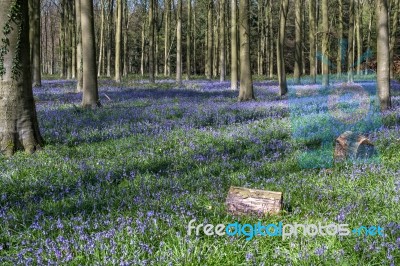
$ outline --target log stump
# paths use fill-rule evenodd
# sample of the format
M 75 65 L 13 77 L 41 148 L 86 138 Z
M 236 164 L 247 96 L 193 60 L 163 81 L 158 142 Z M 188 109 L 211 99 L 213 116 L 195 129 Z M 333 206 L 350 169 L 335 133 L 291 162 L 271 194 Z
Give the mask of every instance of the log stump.
M 373 143 L 365 136 L 356 134 L 350 131 L 346 131 L 337 138 L 335 144 L 334 159 L 337 161 L 348 159 L 367 159 L 371 158 L 376 155 L 376 150 Z
M 226 201 L 228 212 L 234 215 L 252 215 L 263 216 L 268 213 L 271 214 L 278 214 L 282 209 L 282 201 L 283 199 L 282 192 L 278 192 L 255 189 L 252 189 L 232 186 L 230 187 Z

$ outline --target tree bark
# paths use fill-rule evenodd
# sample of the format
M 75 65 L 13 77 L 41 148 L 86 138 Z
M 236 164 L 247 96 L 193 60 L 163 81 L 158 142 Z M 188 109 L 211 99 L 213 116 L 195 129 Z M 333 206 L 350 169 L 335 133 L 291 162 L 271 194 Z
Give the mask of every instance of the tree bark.
M 388 9 L 387 0 L 377 0 L 376 6 L 377 28 L 377 78 L 378 94 L 380 101 L 381 110 L 386 110 L 391 107 L 390 88 L 390 73 L 389 69 L 390 65 L 389 39 L 388 24 Z
M 362 32 L 362 13 L 362 9 L 361 5 L 360 0 L 357 0 L 357 7 L 356 26 L 357 48 L 357 75 L 361 75 L 362 51 L 363 49 Z
M 337 67 L 337 74 L 339 78 L 342 74 L 342 65 L 344 54 L 344 47 L 345 43 L 343 39 L 343 0 L 339 0 L 338 3 L 339 13 L 338 32 L 338 36 L 339 40 L 338 45 Z
M 93 4 L 93 0 L 81 0 L 81 16 L 82 38 L 82 50 L 86 52 L 83 53 L 83 91 L 82 106 L 86 108 L 88 107 L 92 108 L 99 107 L 100 103 L 98 93 L 97 75 L 96 62 L 96 49 L 95 40 L 94 25 Z
M 226 5 L 225 0 L 221 0 L 220 3 L 220 34 L 219 32 L 220 38 L 219 37 L 220 45 L 220 82 L 222 82 L 225 80 L 226 70 L 226 62 L 225 55 L 226 51 L 225 40 L 225 9 Z
M 239 5 L 239 23 L 240 45 L 240 82 L 239 101 L 247 101 L 255 99 L 253 89 L 253 85 L 251 69 L 250 58 L 250 37 L 249 17 L 250 13 L 249 0 L 240 0 Z
M 310 52 L 309 56 L 310 64 L 310 74 L 312 83 L 316 83 L 316 57 L 315 48 L 316 50 L 315 33 L 316 24 L 315 17 L 316 12 L 315 9 L 315 1 L 313 0 L 309 0 L 309 38 Z
M 169 52 L 170 46 L 170 26 L 171 14 L 170 16 L 171 10 L 171 0 L 165 0 L 164 4 L 165 4 L 164 8 L 165 12 L 165 16 L 164 23 L 165 23 L 164 34 L 165 38 L 164 43 L 164 76 L 169 76 L 170 74 L 170 56 Z
M 192 24 L 192 16 L 191 0 L 187 0 L 188 18 L 187 23 L 186 46 L 186 80 L 190 80 L 191 70 L 191 34 L 192 28 L 191 30 Z
M 348 82 L 352 83 L 354 80 L 353 66 L 354 64 L 354 49 L 353 45 L 354 33 L 354 0 L 350 0 L 349 15 L 349 20 L 348 39 L 348 53 L 347 51 L 348 57 L 348 74 Z
M 238 88 L 238 68 L 237 47 L 237 4 L 236 0 L 231 0 L 231 89 L 233 90 L 237 90 Z
M 41 51 L 40 40 L 41 31 L 40 22 L 40 0 L 28 0 L 29 4 L 30 32 L 31 60 L 32 76 L 32 83 L 33 87 L 41 86 L 41 60 L 40 55 Z
M 322 25 L 323 29 L 322 46 L 322 52 L 323 56 L 322 63 L 322 86 L 329 86 L 329 55 L 328 51 L 329 47 L 329 31 L 328 10 L 328 0 L 322 0 L 322 21 L 323 19 Z
M 178 4 L 177 9 L 178 7 L 177 18 L 177 50 L 176 69 L 176 83 L 180 86 L 182 83 L 182 0 L 178 0 Z
M 83 85 L 82 54 L 82 38 L 81 17 L 81 0 L 75 0 L 76 18 L 76 29 L 77 27 L 76 33 L 77 47 L 76 45 L 77 65 L 77 86 L 76 91 L 78 92 L 82 92 Z
M 105 15 L 105 0 L 101 0 L 100 2 L 101 8 L 101 16 L 100 35 L 100 44 L 99 51 L 98 70 L 98 77 L 100 77 L 102 73 L 102 68 L 103 64 L 102 63 L 104 59 L 104 41 Z
M 393 70 L 394 62 L 394 48 L 395 46 L 397 33 L 398 25 L 399 17 L 398 19 L 400 4 L 399 6 L 400 1 L 398 0 L 394 0 L 393 6 L 394 11 L 392 20 L 392 24 L 390 34 L 390 48 L 389 46 L 390 52 L 390 77 L 393 78 L 394 76 Z
M 0 17 L 5 18 L 0 21 L 1 28 L 10 27 L 10 31 L 7 34 L 0 30 L 0 39 L 7 40 L 6 45 L 3 41 L 1 45 L 7 52 L 1 54 L 0 59 L 0 126 L 0 152 L 10 157 L 16 150 L 23 149 L 28 153 L 32 153 L 43 145 L 43 141 L 38 126 L 36 111 L 32 90 L 31 73 L 30 63 L 29 20 L 28 1 L 17 0 L 18 8 L 12 8 L 15 4 L 15 0 L 3 0 L 0 5 Z M 9 19 L 9 15 L 12 11 L 13 20 Z
M 149 79 L 150 83 L 154 83 L 155 82 L 155 78 L 154 76 L 155 72 L 154 68 L 155 46 L 155 33 L 154 12 L 154 0 L 150 0 L 149 7 L 148 20 L 149 18 Z
M 286 24 L 289 5 L 289 1 L 287 0 L 282 0 L 280 10 L 280 24 L 278 33 L 277 48 L 277 56 L 278 74 L 278 78 L 280 90 L 279 94 L 282 96 L 286 94 L 288 90 L 287 89 L 286 74 L 284 56 L 285 35 L 286 33 Z
M 295 54 L 294 75 L 294 80 L 295 84 L 300 84 L 300 80 L 302 68 L 302 15 L 302 0 L 296 0 L 295 3 Z
M 206 70 L 206 78 L 210 80 L 212 78 L 213 72 L 213 4 L 214 6 L 213 0 L 209 0 L 208 7 L 208 18 L 207 27 L 208 25 L 207 34 L 207 51 Z
M 122 20 L 123 22 L 122 13 L 123 8 L 122 5 L 122 0 L 117 0 L 117 15 L 116 26 L 115 47 L 115 81 L 118 83 L 122 82 L 121 81 L 121 58 L 122 38 Z

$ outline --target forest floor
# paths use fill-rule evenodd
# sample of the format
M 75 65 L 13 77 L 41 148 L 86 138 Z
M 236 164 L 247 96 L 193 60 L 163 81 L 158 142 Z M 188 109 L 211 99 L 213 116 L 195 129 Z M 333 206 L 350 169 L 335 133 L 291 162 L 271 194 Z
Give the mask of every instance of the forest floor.
M 345 122 L 327 128 L 334 115 L 329 106 L 331 94 L 319 86 L 304 85 L 288 88 L 296 93 L 280 98 L 276 81 L 258 81 L 254 83 L 256 102 L 237 103 L 237 92 L 229 90 L 230 82 L 187 81 L 178 89 L 172 80 L 159 80 L 153 85 L 143 82 L 124 82 L 122 87 L 109 80 L 101 80 L 99 91 L 102 107 L 96 110 L 84 110 L 79 107 L 81 94 L 74 93 L 75 81 L 47 80 L 34 92 L 41 131 L 47 146 L 32 156 L 20 152 L 8 159 L 0 156 L 0 265 L 51 265 L 60 264 L 83 265 L 400 265 L 400 83 L 393 82 L 393 109 L 376 117 L 371 113 L 364 114 L 362 130 L 375 144 L 379 153 L 379 160 L 371 163 L 347 162 L 334 163 L 330 161 L 304 160 L 304 152 L 318 145 L 320 137 L 333 137 L 349 127 Z M 188 234 L 188 221 L 196 219 L 195 225 L 205 223 L 225 225 L 236 222 L 255 224 L 260 220 L 254 217 L 237 217 L 227 214 L 224 203 L 230 186 L 240 186 L 284 192 L 283 212 L 277 216 L 267 216 L 261 219 L 262 223 L 349 224 L 349 228 L 374 225 L 384 228 L 383 236 L 350 235 L 346 236 L 306 236 L 302 234 L 284 240 L 280 237 L 256 236 L 249 241 L 243 236 L 213 236 Z M 368 91 L 372 81 L 357 82 Z

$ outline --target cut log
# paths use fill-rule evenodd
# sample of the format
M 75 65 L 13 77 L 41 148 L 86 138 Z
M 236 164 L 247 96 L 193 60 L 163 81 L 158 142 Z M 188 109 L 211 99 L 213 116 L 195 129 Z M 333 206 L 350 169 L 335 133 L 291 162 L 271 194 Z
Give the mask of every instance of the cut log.
M 336 141 L 334 155 L 334 160 L 338 161 L 346 159 L 367 159 L 371 158 L 376 154 L 376 150 L 373 143 L 366 137 L 362 135 L 358 135 L 350 131 L 346 131 L 337 138 Z
M 234 215 L 252 215 L 263 216 L 268 213 L 271 214 L 275 214 L 279 213 L 282 209 L 282 201 L 283 199 L 282 192 L 278 192 L 255 189 L 244 188 L 240 187 L 235 187 L 231 186 L 229 190 L 226 202 L 228 212 Z

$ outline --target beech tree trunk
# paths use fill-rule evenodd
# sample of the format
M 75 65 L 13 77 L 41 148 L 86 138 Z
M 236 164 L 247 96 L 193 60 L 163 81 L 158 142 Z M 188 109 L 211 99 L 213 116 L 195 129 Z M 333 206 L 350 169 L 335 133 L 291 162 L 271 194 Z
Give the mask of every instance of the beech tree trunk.
M 149 20 L 149 81 L 152 83 L 156 82 L 155 81 L 155 76 L 154 78 L 155 71 L 154 67 L 155 47 L 155 33 L 154 12 L 154 0 L 150 0 L 149 7 L 149 14 L 148 12 Z
M 338 31 L 338 36 L 339 40 L 338 45 L 337 67 L 337 74 L 339 78 L 342 74 L 342 63 L 344 55 L 344 47 L 345 43 L 343 39 L 343 0 L 339 0 L 338 3 L 339 12 Z
M 350 0 L 349 15 L 349 20 L 348 39 L 348 53 L 347 51 L 348 57 L 348 82 L 352 83 L 354 80 L 353 66 L 354 64 L 354 49 L 353 45 L 354 33 L 354 0 Z
M 236 0 L 231 0 L 231 89 L 233 90 L 237 90 L 238 88 L 238 68 L 237 47 L 237 4 Z
M 310 66 L 310 75 L 312 83 L 316 83 L 316 52 L 315 54 L 316 46 L 315 35 L 316 23 L 315 19 L 316 20 L 315 16 L 316 12 L 315 9 L 316 9 L 314 0 L 309 0 L 309 38 L 310 52 L 309 56 Z
M 289 5 L 289 0 L 282 0 L 280 10 L 280 24 L 278 33 L 277 48 L 277 58 L 278 74 L 278 78 L 280 90 L 279 94 L 282 96 L 286 94 L 288 90 L 287 88 L 286 75 L 284 56 L 285 35 L 286 33 L 286 24 Z
M 221 82 L 225 80 L 226 70 L 225 49 L 226 51 L 225 44 L 225 9 L 226 3 L 225 5 L 225 0 L 221 0 L 220 3 L 220 31 L 219 35 L 220 35 L 219 39 L 220 43 L 220 70 L 220 80 Z
M 176 69 L 176 81 L 178 85 L 182 85 L 182 0 L 178 0 L 177 25 L 177 50 Z
M 250 38 L 249 15 L 250 13 L 249 0 L 240 0 L 239 5 L 239 23 L 240 45 L 240 82 L 239 101 L 246 101 L 255 99 L 253 89 L 253 85 L 251 69 L 250 58 Z
M 122 5 L 122 0 L 117 0 L 117 15 L 116 26 L 115 47 L 115 81 L 118 83 L 122 82 L 121 81 L 121 72 L 122 74 L 121 67 L 121 58 L 122 38 L 122 20 L 123 22 L 122 15 L 123 8 Z
M 322 45 L 322 52 L 323 56 L 322 65 L 322 85 L 325 86 L 329 86 L 329 56 L 328 52 L 329 46 L 329 31 L 328 10 L 328 0 L 322 0 L 322 21 L 323 19 L 322 26 L 323 30 Z
M 76 91 L 81 93 L 83 85 L 82 60 L 82 39 L 81 18 L 81 0 L 75 0 L 76 22 L 76 39 L 77 41 L 76 50 L 77 60 L 76 58 L 77 64 L 77 86 Z
M 295 54 L 294 75 L 294 80 L 295 84 L 300 84 L 300 80 L 302 68 L 302 15 L 302 0 L 296 0 L 295 3 Z
M 28 153 L 32 153 L 43 145 L 43 141 L 38 126 L 36 111 L 32 90 L 31 73 L 30 63 L 29 20 L 28 1 L 22 0 L 17 1 L 19 8 L 11 9 L 15 5 L 15 0 L 2 0 L 0 6 L 0 18 L 4 18 L 0 21 L 1 28 L 10 27 L 10 32 L 5 34 L 3 30 L 0 33 L 0 38 L 7 41 L 7 52 L 1 54 L 0 59 L 0 152 L 10 157 L 16 150 L 23 149 Z M 13 20 L 9 19 L 9 12 L 13 12 L 12 16 Z
M 207 34 L 207 52 L 206 69 L 205 73 L 207 79 L 211 79 L 213 74 L 213 11 L 213 4 L 214 6 L 213 0 L 209 0 L 208 7 L 208 18 L 207 27 L 208 25 Z
M 187 0 L 188 17 L 187 24 L 187 28 L 186 33 L 187 31 L 186 38 L 186 80 L 190 80 L 191 68 L 191 34 L 192 28 L 191 30 L 192 25 L 191 4 L 191 0 Z
M 389 71 L 390 63 L 389 41 L 388 22 L 388 9 L 387 0 L 377 0 L 376 6 L 377 28 L 377 78 L 378 94 L 380 101 L 381 110 L 386 110 L 391 107 L 390 88 L 390 69 Z
M 93 4 L 93 0 L 81 0 L 81 15 L 82 37 L 82 50 L 84 51 L 83 56 L 83 90 L 82 107 L 88 107 L 92 108 L 99 107 L 100 105 L 98 93 L 97 75 L 96 60 L 96 51 L 95 38 L 94 25 Z
M 40 22 L 40 0 L 29 0 L 29 9 L 30 13 L 29 17 L 30 21 L 30 41 L 31 59 L 32 79 L 32 83 L 33 87 L 41 86 L 41 60 L 40 55 L 41 51 L 40 40 L 41 31 Z
M 393 73 L 394 57 L 394 48 L 395 46 L 397 33 L 398 25 L 399 17 L 398 19 L 399 14 L 400 2 L 399 0 L 394 0 L 393 7 L 394 11 L 392 20 L 392 24 L 390 34 L 390 48 L 389 46 L 390 52 L 390 78 L 392 78 L 394 77 Z
M 170 74 L 170 33 L 171 7 L 171 0 L 165 0 L 164 3 L 165 17 L 164 21 L 165 25 L 164 32 L 165 39 L 164 40 L 164 76 L 169 76 Z

